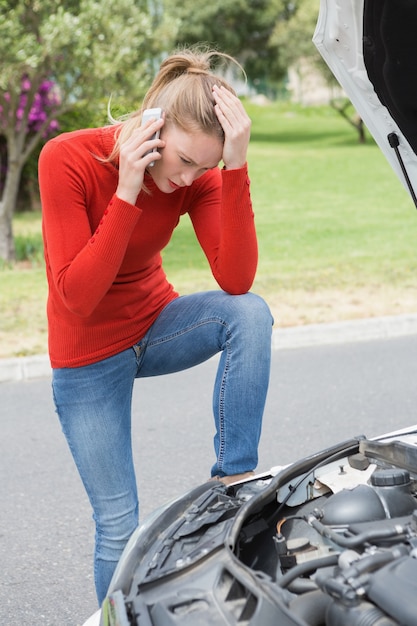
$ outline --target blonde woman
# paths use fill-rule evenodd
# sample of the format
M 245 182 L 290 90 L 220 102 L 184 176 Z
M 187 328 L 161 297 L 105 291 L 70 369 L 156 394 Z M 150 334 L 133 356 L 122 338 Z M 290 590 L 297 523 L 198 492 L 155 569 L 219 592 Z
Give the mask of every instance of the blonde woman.
M 53 394 L 58 416 L 94 511 L 96 539 L 94 572 L 98 602 L 102 601 L 123 548 L 138 523 L 138 500 L 131 446 L 131 398 L 134 379 L 176 372 L 202 362 L 220 351 L 221 355 L 213 395 L 215 461 L 210 476 L 226 482 L 255 469 L 262 419 L 269 378 L 272 317 L 264 301 L 250 292 L 257 265 L 257 244 L 246 159 L 251 124 L 242 104 L 229 85 L 210 70 L 217 52 L 185 49 L 166 58 L 144 100 L 142 108 L 122 122 L 98 129 L 86 129 L 61 135 L 47 142 L 39 160 L 39 174 L 43 213 L 44 247 L 49 288 L 48 303 L 49 349 L 53 375 Z M 165 275 L 161 261 L 161 250 L 166 246 L 182 215 L 188 213 L 197 237 L 220 289 L 180 297 Z M 157 107 L 164 111 L 160 119 L 152 118 L 142 125 L 143 110 Z

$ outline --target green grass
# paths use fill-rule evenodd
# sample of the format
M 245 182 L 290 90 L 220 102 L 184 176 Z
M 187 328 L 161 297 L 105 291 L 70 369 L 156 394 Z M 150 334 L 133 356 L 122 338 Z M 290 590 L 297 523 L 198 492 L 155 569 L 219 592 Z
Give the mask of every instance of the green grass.
M 260 259 L 254 290 L 268 299 L 279 325 L 319 322 L 381 314 L 387 315 L 417 310 L 416 282 L 417 258 L 417 213 L 409 196 L 370 137 L 365 145 L 359 145 L 355 131 L 330 108 L 303 108 L 272 104 L 264 107 L 248 104 L 247 109 L 253 121 L 249 160 L 253 202 L 259 241 Z M 33 353 L 42 345 L 46 348 L 44 312 L 46 290 L 40 251 L 40 214 L 18 214 L 15 220 L 16 247 L 21 251 L 21 257 L 29 256 L 29 266 L 4 267 L 1 272 L 2 287 L 0 301 L 3 321 L 13 315 L 10 321 L 0 323 L 0 345 L 9 345 L 3 339 L 10 334 L 27 340 L 5 349 L 17 353 Z M 183 293 L 214 287 L 205 259 L 195 239 L 190 222 L 185 216 L 164 253 L 165 269 L 171 282 Z M 35 332 L 39 339 L 33 347 L 30 338 Z
M 0 273 L 1 286 L 0 295 L 0 358 L 15 356 L 24 356 L 34 354 L 42 354 L 46 352 L 47 340 L 47 329 L 45 313 L 47 291 L 43 267 L 39 267 L 13 269 L 3 268 Z
M 258 230 L 261 253 L 261 268 L 268 274 L 274 269 L 283 285 L 305 288 L 307 282 L 317 287 L 327 284 L 339 285 L 345 281 L 366 284 L 370 280 L 380 281 L 404 278 L 416 265 L 414 236 L 417 226 L 417 216 L 406 193 L 391 173 L 388 166 L 374 146 L 317 149 L 311 148 L 298 149 L 298 155 L 290 155 L 283 145 L 274 155 L 270 149 L 270 160 L 275 159 L 276 175 L 276 196 L 267 189 L 267 176 L 258 171 L 260 158 L 257 146 L 251 155 L 254 202 L 258 212 Z

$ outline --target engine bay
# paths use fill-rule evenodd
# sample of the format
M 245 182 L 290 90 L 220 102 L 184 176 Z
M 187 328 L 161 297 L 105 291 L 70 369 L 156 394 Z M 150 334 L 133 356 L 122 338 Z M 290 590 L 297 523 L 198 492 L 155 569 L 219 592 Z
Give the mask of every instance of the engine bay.
M 127 626 L 221 624 L 279 626 L 416 626 L 415 600 L 417 593 L 417 433 L 413 432 L 400 438 L 385 438 L 379 441 L 358 437 L 285 467 L 232 486 L 209 482 L 188 493 L 141 528 L 107 600 L 106 614 L 116 616 L 101 623 Z
M 290 507 L 291 497 L 281 511 L 273 538 L 278 557 L 277 562 L 276 584 L 288 592 L 283 598 L 294 617 L 301 618 L 302 622 L 313 626 L 376 625 L 400 625 L 411 626 L 416 623 L 415 600 L 417 592 L 417 549 L 416 451 L 413 445 L 398 442 L 382 443 L 362 441 L 359 445 L 360 452 L 337 462 L 335 468 L 327 468 L 323 475 L 312 476 L 308 484 L 312 498 L 295 507 Z M 318 495 L 322 490 L 327 490 L 326 494 Z

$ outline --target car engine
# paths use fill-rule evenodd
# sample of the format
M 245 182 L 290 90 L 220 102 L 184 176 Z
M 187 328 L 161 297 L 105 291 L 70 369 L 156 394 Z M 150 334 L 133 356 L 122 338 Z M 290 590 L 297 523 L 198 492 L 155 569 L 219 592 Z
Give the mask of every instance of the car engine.
M 286 602 L 292 613 L 308 624 L 319 626 L 369 625 L 384 626 L 399 624 L 410 626 L 417 623 L 416 603 L 417 583 L 417 503 L 415 496 L 415 484 L 408 469 L 371 462 L 362 453 L 347 458 L 348 467 L 341 463 L 336 471 L 341 479 L 349 476 L 351 468 L 369 475 L 366 482 L 344 488 L 336 493 L 329 493 L 299 506 L 293 511 L 285 510 L 285 516 L 279 519 L 274 540 L 278 555 L 276 583 L 282 588 L 293 594 Z M 362 447 L 368 453 L 381 451 L 379 444 L 367 444 Z M 390 445 L 389 450 L 399 454 L 404 446 Z M 318 478 L 318 489 L 324 484 Z
M 141 527 L 119 567 L 103 609 L 102 624 L 128 626 L 222 624 L 277 626 L 414 626 L 417 622 L 417 433 L 411 433 L 398 439 L 369 440 L 364 437 L 355 438 L 290 465 L 228 487 L 218 482 L 209 482 L 193 490 L 158 513 Z

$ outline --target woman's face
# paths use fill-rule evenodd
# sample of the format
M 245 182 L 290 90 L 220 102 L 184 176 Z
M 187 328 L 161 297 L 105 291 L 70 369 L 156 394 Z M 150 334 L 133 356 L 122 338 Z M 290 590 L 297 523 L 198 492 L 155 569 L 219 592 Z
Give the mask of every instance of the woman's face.
M 171 123 L 161 131 L 161 138 L 166 142 L 164 147 L 161 151 L 162 158 L 156 161 L 154 166 L 148 170 L 158 188 L 165 193 L 171 193 L 182 187 L 190 185 L 208 170 L 217 167 L 222 157 L 223 147 L 222 143 L 218 138 L 199 131 L 188 133 Z

